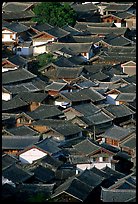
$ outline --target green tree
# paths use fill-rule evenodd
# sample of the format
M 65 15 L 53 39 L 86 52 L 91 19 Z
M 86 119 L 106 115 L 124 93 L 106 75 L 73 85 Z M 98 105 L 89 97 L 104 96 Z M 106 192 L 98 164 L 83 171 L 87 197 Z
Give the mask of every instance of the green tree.
M 43 2 L 36 5 L 33 10 L 35 14 L 35 18 L 34 16 L 33 21 L 35 21 L 39 23 L 49 23 L 51 25 L 55 26 L 62 27 L 67 24 L 73 26 L 75 25 L 77 15 L 75 11 L 71 7 L 68 3 L 61 4 L 60 2 Z
M 50 53 L 45 53 L 38 55 L 36 58 L 36 59 L 38 63 L 38 68 L 40 68 L 48 64 L 49 63 L 50 63 L 55 61 L 54 55 Z

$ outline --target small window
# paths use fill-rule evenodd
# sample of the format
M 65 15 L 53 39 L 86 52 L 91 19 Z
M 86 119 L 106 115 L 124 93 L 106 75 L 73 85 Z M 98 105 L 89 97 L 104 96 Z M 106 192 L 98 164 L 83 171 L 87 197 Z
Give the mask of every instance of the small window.
M 114 23 L 117 23 L 117 20 L 114 20 Z
M 17 48 L 17 51 L 21 51 L 21 48 Z
M 14 38 L 13 37 L 13 34 L 10 34 L 10 39 Z

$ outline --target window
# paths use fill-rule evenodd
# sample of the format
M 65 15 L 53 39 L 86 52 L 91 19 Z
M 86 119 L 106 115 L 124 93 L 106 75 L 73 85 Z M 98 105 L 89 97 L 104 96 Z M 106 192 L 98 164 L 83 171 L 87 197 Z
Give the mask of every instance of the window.
M 21 51 L 21 48 L 17 48 L 17 51 Z
M 114 20 L 114 23 L 117 23 L 117 20 Z
M 13 37 L 13 34 L 10 34 L 10 39 L 14 38 Z
M 106 162 L 108 162 L 108 157 L 103 157 L 103 161 Z

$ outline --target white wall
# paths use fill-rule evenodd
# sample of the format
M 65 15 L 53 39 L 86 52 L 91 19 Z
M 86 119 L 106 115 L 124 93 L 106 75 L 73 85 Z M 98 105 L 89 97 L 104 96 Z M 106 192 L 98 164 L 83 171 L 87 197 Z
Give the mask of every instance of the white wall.
M 3 68 L 2 66 L 2 72 L 4 72 L 14 70 L 18 69 L 18 67 L 10 68 L 3 67 L 5 68 Z
M 121 23 L 114 23 L 117 27 L 121 27 Z
M 21 51 L 16 51 L 17 56 L 18 55 L 29 56 L 33 54 L 33 47 L 32 46 L 30 47 L 23 47 L 22 46 Z
M 107 103 L 112 104 L 116 104 L 116 101 L 115 100 L 118 95 L 119 94 L 110 94 L 106 97 Z
M 100 162 L 102 163 L 99 162 L 95 163 L 97 162 L 94 163 L 93 161 L 92 166 L 91 168 L 95 166 L 96 168 L 101 169 L 107 166 L 111 168 L 111 163 L 109 162 Z
M 36 148 L 33 148 L 19 155 L 19 160 L 23 163 L 30 163 L 30 164 L 34 161 L 43 157 L 46 155 L 47 155 L 47 154 L 41 151 Z
M 2 42 L 14 42 L 16 38 L 16 34 L 14 32 L 14 35 L 11 31 L 7 30 L 3 30 L 2 33 L 3 38 L 2 36 Z M 10 38 L 10 36 L 12 33 L 12 38 Z
M 2 91 L 2 100 L 9 101 L 7 100 L 11 100 L 12 97 L 11 94 L 7 93 L 3 93 Z

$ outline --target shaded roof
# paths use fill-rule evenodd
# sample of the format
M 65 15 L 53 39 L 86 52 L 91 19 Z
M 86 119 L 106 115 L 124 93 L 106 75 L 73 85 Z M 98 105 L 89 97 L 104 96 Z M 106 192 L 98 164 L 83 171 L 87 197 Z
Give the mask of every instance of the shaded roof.
M 26 80 L 30 80 L 36 78 L 37 76 L 29 71 L 23 68 L 21 69 L 19 69 L 11 71 L 3 72 L 2 75 L 2 84 L 5 85 L 3 84 L 8 84 L 13 83 L 20 82 L 20 83 Z
M 84 155 L 70 155 L 69 158 L 70 163 L 73 164 L 90 164 L 91 162 L 90 158 Z
M 63 29 L 59 27 L 56 26 L 52 28 L 46 31 L 44 31 L 51 35 L 57 38 L 61 38 L 66 36 L 69 35 L 69 32 L 68 32 Z
M 112 190 L 106 189 L 102 187 L 101 194 L 101 200 L 104 202 L 129 202 L 129 200 L 134 199 L 134 203 L 135 202 L 136 196 L 136 190 L 131 190 L 125 189 L 127 190 L 117 189 L 113 190 L 112 188 Z
M 6 111 L 4 112 L 14 110 L 20 108 L 29 106 L 28 105 L 28 104 L 22 100 L 16 97 L 15 97 L 10 100 L 6 101 L 2 100 L 2 112 L 3 112 Z
M 49 51 L 55 51 L 60 49 L 64 47 L 65 47 L 75 52 L 76 52 L 76 54 L 82 53 L 84 52 L 88 52 L 90 49 L 92 45 L 92 43 L 63 43 L 55 42 L 50 45 L 47 45 L 47 49 L 49 49 Z
M 120 11 L 127 11 L 133 4 L 128 2 L 128 4 L 120 4 L 122 3 L 118 4 L 113 2 L 113 3 L 108 4 L 106 8 L 103 10 L 110 11 L 117 11 L 115 12 Z
M 7 91 L 12 94 L 18 94 L 18 98 L 22 99 L 24 101 L 26 100 L 26 102 L 30 102 L 31 100 L 31 94 L 34 94 L 34 92 L 42 90 L 37 86 L 36 86 L 34 81 L 32 81 L 30 82 L 22 83 L 14 85 L 3 85 L 3 89 Z M 27 97 L 29 92 L 30 96 L 30 101 L 27 101 L 26 99 Z M 35 100 L 37 100 L 38 97 L 37 96 Z M 37 95 L 39 93 L 36 93 L 36 97 Z M 26 95 L 25 97 L 21 97 L 25 95 Z M 41 94 L 40 92 L 40 96 L 41 98 Z
M 26 102 L 30 103 L 31 102 L 39 102 L 40 103 L 44 101 L 48 96 L 48 94 L 47 93 L 43 93 L 31 92 L 28 90 L 28 92 L 20 92 L 18 93 L 18 97 L 25 101 Z
M 21 33 L 26 31 L 29 30 L 29 27 L 25 26 L 25 25 L 18 22 L 12 22 L 7 25 L 5 26 L 7 27 L 3 27 L 3 29 L 6 28 L 12 31 L 17 33 Z
M 121 178 L 125 177 L 125 174 L 122 173 L 118 171 L 114 170 L 111 168 L 107 166 L 101 169 L 101 170 L 107 173 L 107 174 L 112 176 L 112 175 L 116 177 L 117 179 L 121 179 Z
M 15 9 L 14 7 L 14 11 L 3 13 L 2 14 L 2 18 L 5 20 L 12 20 L 16 21 L 14 20 L 24 19 L 24 20 L 29 18 L 33 18 L 35 15 L 33 11 L 31 10 L 23 11 L 19 11 L 15 13 Z
M 82 22 L 76 21 L 76 23 L 74 27 L 75 29 L 82 30 L 86 30 L 87 28 L 87 26 L 102 27 L 113 27 L 114 24 L 111 22 L 112 23 L 106 22 Z
M 42 23 L 44 24 L 40 23 L 38 23 L 34 26 L 30 26 L 33 28 L 41 32 L 43 31 L 47 31 L 52 28 L 53 28 L 53 26 L 47 23 Z
M 115 46 L 121 46 L 119 45 L 123 46 L 126 46 L 133 43 L 132 42 L 132 41 L 127 38 L 126 38 L 123 36 L 117 36 L 117 33 L 116 36 L 111 37 L 111 35 L 108 39 L 108 35 L 103 39 L 101 40 L 104 42 L 110 45 Z
M 44 182 L 44 183 L 49 182 L 53 179 L 55 178 L 55 173 L 52 169 L 44 167 L 40 165 L 39 166 L 32 170 L 31 172 L 34 173 L 34 177 L 38 179 L 39 181 Z
M 136 137 L 133 137 L 132 135 L 132 137 L 126 140 L 119 145 L 122 147 L 126 147 L 132 149 L 136 149 Z
M 8 57 L 8 61 L 9 61 L 16 65 L 20 67 L 22 67 L 27 64 L 27 60 L 21 56 L 17 55 L 15 55 L 11 57 Z
M 135 131 L 128 128 L 126 129 L 127 128 L 123 128 L 119 126 L 114 125 L 114 126 L 106 130 L 105 133 L 103 133 L 102 137 L 109 138 L 116 140 L 120 140 L 118 141 L 122 140 L 128 136 L 133 132 Z
M 16 135 L 19 136 L 27 136 L 27 135 L 31 137 L 32 136 L 38 135 L 38 132 L 34 130 L 28 126 L 23 126 L 25 125 L 21 126 L 20 126 L 12 128 L 8 128 L 4 129 L 7 130 L 5 131 L 14 136 Z
M 2 170 L 18 162 L 17 158 L 14 157 L 14 156 L 7 154 L 3 154 L 2 157 Z
M 128 85 L 118 88 L 119 91 L 123 93 L 136 93 L 136 85 L 132 84 L 128 84 Z
M 63 115 L 62 111 L 61 111 L 54 105 L 50 105 L 42 104 L 34 110 L 30 112 L 25 113 L 35 120 L 42 119 L 47 119 L 45 118 L 49 119 L 47 118 L 57 117 L 61 115 Z
M 94 167 L 91 168 L 90 171 L 100 176 L 101 177 L 105 178 L 109 178 L 111 176 L 107 174 L 109 173 L 104 172 L 103 170 L 99 169 L 94 166 Z
M 74 4 L 70 6 L 77 12 L 85 12 L 98 10 L 98 7 L 94 4 L 91 2 L 90 3 L 84 4 Z
M 81 173 L 76 176 L 80 181 L 85 182 L 85 183 L 93 188 L 99 186 L 102 182 L 104 179 L 102 176 L 98 175 L 92 171 L 87 169 L 85 170 Z
M 102 111 L 97 111 L 99 112 L 93 113 L 94 114 L 87 116 L 88 115 L 85 116 L 84 114 L 84 117 L 81 117 L 83 121 L 87 123 L 87 124 L 91 126 L 92 125 L 99 125 L 104 123 L 111 122 L 113 119 L 106 114 Z
M 64 27 L 63 25 L 63 29 L 68 32 L 71 34 L 69 35 L 77 35 L 81 33 L 81 32 L 74 27 L 73 27 L 69 25 L 65 25 Z
M 128 116 L 134 114 L 135 112 L 130 109 L 130 108 L 123 104 L 119 105 L 109 105 L 105 107 L 104 107 L 103 111 L 105 109 L 106 110 L 110 113 L 116 118 L 118 118 Z
M 110 77 L 104 73 L 100 70 L 99 72 L 92 74 L 90 74 L 90 78 L 92 81 L 95 80 L 104 81 L 108 79 Z
M 95 144 L 89 140 L 87 139 L 84 140 L 75 145 L 73 145 L 73 148 L 78 151 L 78 152 L 82 154 L 87 155 L 91 154 L 100 149 L 101 147 Z
M 55 82 L 57 81 L 53 82 L 45 87 L 45 90 L 49 91 L 50 90 L 59 91 L 63 89 L 67 84 L 68 83 Z
M 33 177 L 31 176 L 33 175 L 28 172 L 24 170 L 18 165 L 13 165 L 9 167 L 2 171 L 2 175 L 9 180 L 10 180 L 14 183 L 21 183 L 26 181 L 30 178 Z
M 35 143 L 39 141 L 40 137 L 41 136 L 30 136 L 32 137 L 28 136 L 2 136 L 2 147 L 3 151 L 4 149 L 8 150 L 7 149 L 9 150 L 11 149 L 15 150 L 13 149 L 18 150 L 22 150 L 27 147 L 34 144 Z
M 54 140 L 50 138 L 45 138 L 47 139 L 43 139 L 43 140 L 36 143 L 35 142 L 35 146 L 39 148 L 40 149 L 42 149 L 42 151 L 45 151 L 49 153 L 49 154 L 53 154 L 58 152 L 62 150 L 58 147 L 58 144 Z
M 115 100 L 117 101 L 121 101 L 132 102 L 136 99 L 136 93 L 122 93 L 118 94 L 118 95 Z
M 87 31 L 89 31 L 91 35 L 92 34 L 104 34 L 105 35 L 110 33 L 114 33 L 118 35 L 124 35 L 128 29 L 129 28 L 123 27 L 96 27 L 92 26 L 94 27 L 90 26 L 87 26 Z
M 2 6 L 2 10 L 6 12 L 14 12 L 25 11 L 31 7 L 34 3 L 32 2 L 6 2 L 6 4 Z
M 136 17 L 136 14 L 133 14 L 129 12 L 124 11 L 118 12 L 117 12 L 113 14 L 109 14 L 112 15 L 121 19 L 125 19 L 133 17 Z
M 99 110 L 99 108 L 92 103 L 85 103 L 87 104 L 82 104 L 74 106 L 71 107 L 73 108 L 84 115 L 84 116 L 88 116 L 93 114 Z
M 54 170 L 58 169 L 62 164 L 63 163 L 56 158 L 50 155 L 47 155 L 37 160 L 36 163 L 42 165 L 40 166 L 48 167 Z M 35 161 L 34 162 L 35 164 Z
M 56 188 L 54 193 L 52 194 L 51 198 L 53 198 L 65 192 L 66 193 L 73 197 L 74 197 L 80 201 L 84 201 L 92 190 L 92 188 L 90 186 L 76 178 L 72 178 L 72 177 L 68 179 L 62 184 L 57 188 Z

